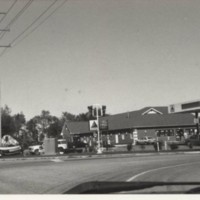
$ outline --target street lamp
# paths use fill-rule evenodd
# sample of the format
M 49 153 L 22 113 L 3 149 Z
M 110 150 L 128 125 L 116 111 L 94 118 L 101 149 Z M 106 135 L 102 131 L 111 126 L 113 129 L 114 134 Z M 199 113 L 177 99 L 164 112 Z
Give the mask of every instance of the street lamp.
M 97 121 L 97 128 L 98 140 L 97 153 L 99 154 L 103 153 L 102 152 L 100 141 L 100 127 L 99 118 L 100 116 L 104 116 L 106 111 L 106 106 L 103 105 L 102 107 L 100 104 L 93 104 L 92 106 L 88 106 L 89 113 L 94 117 L 96 117 Z

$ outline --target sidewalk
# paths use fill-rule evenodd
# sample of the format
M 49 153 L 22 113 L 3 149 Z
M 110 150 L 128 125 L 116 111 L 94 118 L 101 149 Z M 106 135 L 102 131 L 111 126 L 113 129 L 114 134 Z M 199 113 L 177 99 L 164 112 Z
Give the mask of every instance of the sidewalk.
M 183 154 L 200 154 L 200 151 L 195 150 L 193 151 L 173 151 L 149 152 L 121 152 L 96 154 L 92 153 L 94 154 L 88 153 L 87 155 L 86 153 L 69 155 L 65 154 L 66 155 L 48 155 L 36 156 L 10 157 L 8 156 L 0 158 L 0 162 L 5 161 L 35 161 L 58 160 L 62 161 L 67 160 L 71 160 L 86 159 L 90 159 L 111 158 L 126 157 L 145 156 L 150 156 L 157 155 L 159 156 L 164 155 Z

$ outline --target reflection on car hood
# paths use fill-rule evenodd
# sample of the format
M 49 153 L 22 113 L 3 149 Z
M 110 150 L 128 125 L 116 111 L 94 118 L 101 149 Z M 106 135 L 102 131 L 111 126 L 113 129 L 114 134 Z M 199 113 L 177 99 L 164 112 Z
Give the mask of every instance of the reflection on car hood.
M 194 193 L 200 193 L 200 182 L 105 182 L 94 181 L 90 182 L 87 182 L 80 184 L 69 190 L 63 193 L 66 194 L 102 194 L 115 193 L 125 191 L 130 191 L 141 190 L 158 186 L 193 186 L 193 188 L 186 191 L 182 191 L 172 192 L 172 193 Z M 162 191 L 164 192 L 156 192 L 160 194 L 171 193 L 170 192 Z
M 20 150 L 21 148 L 19 145 L 17 146 L 6 146 L 8 147 L 4 146 L 2 147 L 1 145 L 0 150 L 4 151 L 5 150 Z

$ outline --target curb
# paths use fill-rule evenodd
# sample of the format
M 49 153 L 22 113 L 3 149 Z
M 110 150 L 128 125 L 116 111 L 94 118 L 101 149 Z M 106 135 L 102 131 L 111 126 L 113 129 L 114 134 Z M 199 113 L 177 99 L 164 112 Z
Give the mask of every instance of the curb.
M 182 152 L 164 152 L 146 153 L 137 153 L 129 154 L 125 153 L 113 154 L 102 154 L 84 155 L 73 155 L 59 156 L 61 155 L 48 156 L 30 157 L 26 157 L 8 158 L 0 158 L 0 162 L 3 161 L 28 161 L 51 160 L 63 160 L 67 159 L 69 160 L 86 159 L 90 159 L 109 158 L 126 157 L 137 157 L 142 156 L 165 155 L 185 154 L 200 154 L 200 151 L 194 151 L 186 152 L 188 151 L 184 151 Z

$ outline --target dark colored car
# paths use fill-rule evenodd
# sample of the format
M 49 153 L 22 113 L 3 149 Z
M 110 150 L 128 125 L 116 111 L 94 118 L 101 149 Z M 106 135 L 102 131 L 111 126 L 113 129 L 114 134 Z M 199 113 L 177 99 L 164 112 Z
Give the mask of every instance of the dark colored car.
M 185 144 L 189 146 L 191 148 L 194 146 L 200 146 L 200 140 L 198 135 L 193 135 L 191 136 L 185 140 Z

